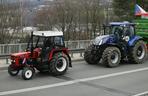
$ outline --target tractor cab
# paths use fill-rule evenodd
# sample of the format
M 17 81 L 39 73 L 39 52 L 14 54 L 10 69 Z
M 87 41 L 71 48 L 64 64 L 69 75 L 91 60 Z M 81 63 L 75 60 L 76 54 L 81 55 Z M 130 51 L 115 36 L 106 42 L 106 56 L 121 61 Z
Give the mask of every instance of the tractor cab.
M 28 43 L 27 48 L 26 50 L 31 52 L 33 55 L 33 52 L 38 50 L 40 52 L 38 52 L 41 59 L 45 59 L 48 60 L 48 56 L 49 54 L 52 50 L 53 49 L 59 49 L 59 50 L 65 47 L 63 35 L 63 32 L 49 31 L 35 31 L 37 32 L 33 32 L 31 35 L 31 37 Z
M 120 40 L 118 41 L 122 40 L 129 41 L 129 39 L 133 37 L 135 34 L 135 24 L 134 23 L 124 22 L 111 22 L 111 24 L 110 22 L 108 26 L 103 26 L 104 30 L 104 34 L 107 35 L 105 34 L 111 35 L 111 34 L 115 36 L 116 36 L 117 40 Z
M 133 37 L 135 34 L 135 24 L 126 22 L 117 23 L 113 22 L 115 23 L 110 23 L 110 25 L 112 28 L 112 34 L 116 35 L 119 39 L 122 39 L 126 41 L 130 41 L 128 40 Z

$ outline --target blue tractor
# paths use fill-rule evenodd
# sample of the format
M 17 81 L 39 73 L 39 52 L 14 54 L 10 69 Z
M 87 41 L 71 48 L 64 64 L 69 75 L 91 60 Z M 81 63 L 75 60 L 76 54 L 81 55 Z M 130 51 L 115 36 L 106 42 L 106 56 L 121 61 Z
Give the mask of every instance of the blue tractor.
M 84 57 L 85 61 L 89 64 L 95 64 L 101 61 L 101 63 L 109 67 L 115 67 L 119 65 L 121 61 L 125 60 L 125 59 L 132 63 L 139 64 L 143 63 L 143 61 L 145 61 L 147 57 L 147 50 L 145 42 L 144 42 L 142 37 L 135 35 L 135 25 L 134 23 L 124 22 L 112 22 L 108 25 L 103 25 L 103 29 L 104 29 L 103 35 L 99 36 L 96 37 L 93 41 L 91 45 L 87 48 L 86 49 L 84 53 Z

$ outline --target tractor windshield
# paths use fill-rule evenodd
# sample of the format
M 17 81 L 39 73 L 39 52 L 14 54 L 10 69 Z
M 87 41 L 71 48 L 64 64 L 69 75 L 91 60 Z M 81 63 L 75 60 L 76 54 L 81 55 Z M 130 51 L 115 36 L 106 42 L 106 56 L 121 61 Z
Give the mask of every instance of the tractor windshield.
M 31 36 L 30 40 L 29 41 L 27 46 L 27 50 L 28 50 L 40 47 L 40 49 L 43 45 L 43 41 L 44 43 L 45 38 L 37 36 Z
M 104 29 L 104 34 L 103 35 L 115 34 L 116 32 L 119 33 L 120 31 L 120 34 L 123 30 L 123 27 L 119 26 L 105 26 Z
M 120 37 L 125 36 L 127 36 L 132 37 L 135 33 L 134 27 L 132 26 L 105 26 L 104 31 L 104 35 L 114 34 L 115 35 Z
M 134 30 L 133 26 L 115 26 L 113 27 L 112 28 L 112 32 L 111 33 L 119 36 L 120 37 L 127 36 L 132 37 L 134 34 Z

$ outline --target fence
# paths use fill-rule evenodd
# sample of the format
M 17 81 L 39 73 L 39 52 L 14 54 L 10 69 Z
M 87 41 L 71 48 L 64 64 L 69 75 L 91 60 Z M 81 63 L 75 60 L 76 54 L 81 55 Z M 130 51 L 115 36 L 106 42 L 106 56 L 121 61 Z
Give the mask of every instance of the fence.
M 1 44 L 0 47 L 0 55 L 4 55 L 11 54 L 16 52 L 20 52 L 25 50 L 27 46 L 27 43 L 21 43 L 19 44 Z M 65 41 L 65 43 L 66 47 L 67 47 L 71 50 L 80 49 L 84 49 L 89 45 L 91 41 L 89 40 L 77 40 L 75 41 Z

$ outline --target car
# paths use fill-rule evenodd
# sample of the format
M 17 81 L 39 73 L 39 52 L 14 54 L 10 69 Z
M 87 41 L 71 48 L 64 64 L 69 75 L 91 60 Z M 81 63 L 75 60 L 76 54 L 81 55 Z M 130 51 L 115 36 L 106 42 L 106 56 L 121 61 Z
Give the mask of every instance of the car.
M 20 52 L 11 54 L 11 63 L 8 68 L 8 73 L 12 76 L 17 76 L 21 69 L 22 77 L 23 79 L 28 80 L 32 78 L 34 76 L 36 69 L 42 73 L 46 72 L 50 72 L 53 76 L 57 76 L 65 74 L 68 68 L 68 67 L 72 67 L 71 60 L 71 59 L 68 52 L 68 48 L 65 47 L 63 32 L 59 31 L 35 31 L 31 33 L 31 36 L 26 49 L 24 52 Z

